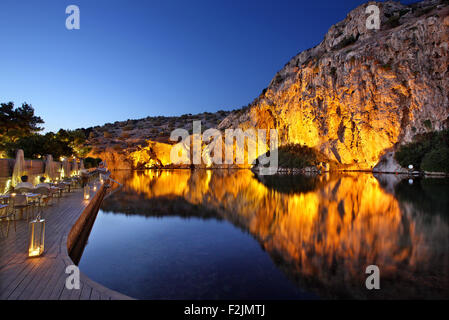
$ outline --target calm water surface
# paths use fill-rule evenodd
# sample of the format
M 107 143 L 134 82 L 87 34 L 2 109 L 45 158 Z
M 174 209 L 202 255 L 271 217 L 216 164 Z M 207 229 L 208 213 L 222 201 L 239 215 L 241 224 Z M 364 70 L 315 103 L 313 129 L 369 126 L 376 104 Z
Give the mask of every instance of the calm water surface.
M 94 280 L 110 288 L 136 298 L 145 299 L 291 299 L 342 298 L 368 299 L 385 298 L 449 298 L 449 179 L 419 179 L 411 180 L 389 175 L 375 177 L 370 174 L 325 175 L 316 177 L 293 176 L 256 178 L 250 171 L 177 171 L 116 172 L 113 177 L 124 184 L 123 188 L 105 200 L 94 225 L 79 265 L 82 271 Z M 365 286 L 365 270 L 368 265 L 378 265 L 381 273 L 381 290 L 369 292 Z

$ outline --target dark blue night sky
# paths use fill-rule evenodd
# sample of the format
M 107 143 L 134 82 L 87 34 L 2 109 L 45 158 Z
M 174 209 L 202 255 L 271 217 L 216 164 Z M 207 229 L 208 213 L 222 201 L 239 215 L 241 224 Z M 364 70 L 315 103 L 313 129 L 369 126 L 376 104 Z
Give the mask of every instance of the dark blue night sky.
M 32 104 L 38 113 L 46 122 L 46 130 L 85 127 L 116 121 L 156 115 L 177 115 L 222 109 L 231 110 L 248 104 L 265 88 L 273 77 L 294 55 L 319 43 L 331 25 L 345 18 L 349 11 L 367 1 L 359 0 L 318 0 L 312 1 L 262 0 L 154 1 L 106 0 L 34 1 L 1 0 L 0 5 L 0 102 L 14 101 L 18 105 L 25 101 Z M 71 4 L 79 5 L 81 13 L 81 29 L 69 31 L 65 27 L 65 7 Z

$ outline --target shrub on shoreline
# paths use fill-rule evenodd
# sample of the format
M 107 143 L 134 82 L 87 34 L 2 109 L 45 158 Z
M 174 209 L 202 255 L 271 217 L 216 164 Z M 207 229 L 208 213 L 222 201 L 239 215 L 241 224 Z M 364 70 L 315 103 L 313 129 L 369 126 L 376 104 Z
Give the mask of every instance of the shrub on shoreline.
M 86 169 L 94 168 L 98 167 L 99 163 L 103 160 L 99 158 L 97 158 L 88 157 L 84 159 L 84 164 Z
M 413 165 L 416 170 L 424 170 L 430 172 L 444 172 L 449 173 L 449 129 L 447 129 L 442 131 L 429 133 L 416 136 L 412 142 L 403 145 L 399 147 L 395 154 L 395 159 L 402 167 L 407 168 L 410 164 Z
M 322 154 L 318 151 L 312 148 L 298 144 L 288 144 L 278 148 L 278 158 L 279 160 L 278 165 L 282 168 L 303 169 L 307 167 L 317 166 L 322 162 L 328 162 L 328 159 Z
M 449 173 L 449 147 L 442 147 L 437 149 L 434 149 L 425 155 L 423 159 L 421 164 L 421 168 L 425 171 L 432 172 L 444 172 Z

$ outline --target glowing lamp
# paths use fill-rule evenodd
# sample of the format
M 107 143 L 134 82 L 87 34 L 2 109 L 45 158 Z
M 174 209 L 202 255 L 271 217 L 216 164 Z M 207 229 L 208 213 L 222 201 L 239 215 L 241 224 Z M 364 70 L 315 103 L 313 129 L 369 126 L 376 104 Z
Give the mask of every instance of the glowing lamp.
M 84 188 L 84 200 L 89 200 L 90 196 L 90 188 L 87 184 Z
M 41 219 L 39 215 L 35 220 L 31 221 L 29 225 L 29 246 L 28 253 L 29 257 L 37 257 L 41 255 L 44 251 L 45 226 L 45 219 Z

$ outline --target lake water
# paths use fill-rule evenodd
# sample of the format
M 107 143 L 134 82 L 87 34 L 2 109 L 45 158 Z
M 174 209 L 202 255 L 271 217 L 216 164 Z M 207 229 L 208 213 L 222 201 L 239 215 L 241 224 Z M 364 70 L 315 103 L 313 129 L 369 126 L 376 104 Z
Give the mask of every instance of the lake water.
M 125 186 L 105 200 L 95 222 L 79 264 L 81 270 L 94 280 L 110 288 L 139 299 L 332 299 L 336 298 L 373 299 L 449 298 L 449 179 L 405 179 L 392 175 L 353 174 L 325 175 L 315 177 L 293 176 L 256 178 L 251 171 L 206 171 L 173 170 L 167 171 L 114 172 L 113 177 Z M 380 272 L 380 290 L 367 290 L 365 269 L 370 265 L 378 265 Z

